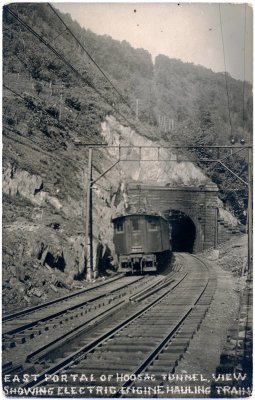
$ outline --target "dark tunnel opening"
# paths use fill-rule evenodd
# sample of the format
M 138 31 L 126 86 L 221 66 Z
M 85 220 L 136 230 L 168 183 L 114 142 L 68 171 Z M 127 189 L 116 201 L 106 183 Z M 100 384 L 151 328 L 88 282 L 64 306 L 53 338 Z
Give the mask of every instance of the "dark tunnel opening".
M 186 252 L 193 253 L 193 250 L 196 238 L 196 229 L 195 225 L 191 219 L 191 218 L 182 212 L 178 210 L 170 210 L 166 216 L 169 222 L 171 233 L 171 237 L 172 251 L 179 252 Z

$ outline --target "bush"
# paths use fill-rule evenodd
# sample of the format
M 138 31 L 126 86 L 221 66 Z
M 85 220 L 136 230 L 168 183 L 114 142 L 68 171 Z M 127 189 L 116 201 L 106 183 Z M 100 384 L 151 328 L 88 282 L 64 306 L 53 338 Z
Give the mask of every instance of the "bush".
M 74 109 L 78 111 L 81 111 L 81 104 L 78 98 L 72 97 L 70 98 L 66 98 L 65 100 L 65 104 L 69 107 Z
M 48 114 L 55 118 L 59 118 L 59 111 L 56 106 L 49 106 L 46 110 Z
M 38 95 L 43 91 L 43 86 L 40 82 L 36 82 L 34 88 Z

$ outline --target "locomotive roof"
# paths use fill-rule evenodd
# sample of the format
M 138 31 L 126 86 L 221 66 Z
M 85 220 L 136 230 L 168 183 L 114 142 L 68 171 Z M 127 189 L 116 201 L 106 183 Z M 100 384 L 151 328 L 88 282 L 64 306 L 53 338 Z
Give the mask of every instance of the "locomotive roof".
M 161 218 L 167 221 L 167 219 L 161 215 L 156 213 L 140 212 L 141 213 L 136 213 L 124 214 L 116 216 L 112 218 L 112 222 L 114 222 L 116 220 L 127 217 L 136 216 L 143 216 L 154 217 Z

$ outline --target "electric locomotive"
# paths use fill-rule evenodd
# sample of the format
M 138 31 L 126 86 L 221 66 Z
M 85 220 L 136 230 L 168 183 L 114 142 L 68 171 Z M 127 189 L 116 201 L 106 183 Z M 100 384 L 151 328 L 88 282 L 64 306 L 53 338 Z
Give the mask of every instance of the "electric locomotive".
M 137 271 L 141 273 L 149 271 L 157 271 L 158 264 L 163 255 L 171 251 L 170 234 L 169 222 L 163 217 L 154 213 L 148 213 L 141 211 L 143 212 L 117 216 L 111 220 L 114 226 L 114 234 L 113 239 L 117 256 L 118 258 L 119 267 L 118 271 L 123 272 L 131 272 L 133 273 Z

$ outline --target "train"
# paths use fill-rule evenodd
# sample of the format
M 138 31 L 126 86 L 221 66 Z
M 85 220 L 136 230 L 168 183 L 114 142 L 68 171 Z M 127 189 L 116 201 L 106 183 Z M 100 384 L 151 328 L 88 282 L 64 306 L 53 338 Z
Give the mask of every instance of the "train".
M 171 254 L 171 234 L 169 224 L 166 218 L 158 214 L 145 212 L 142 212 L 117 216 L 111 219 L 114 227 L 113 240 L 118 261 L 118 271 L 123 272 L 139 273 L 150 272 L 156 272 L 160 267 L 161 262 L 166 256 L 169 258 Z

